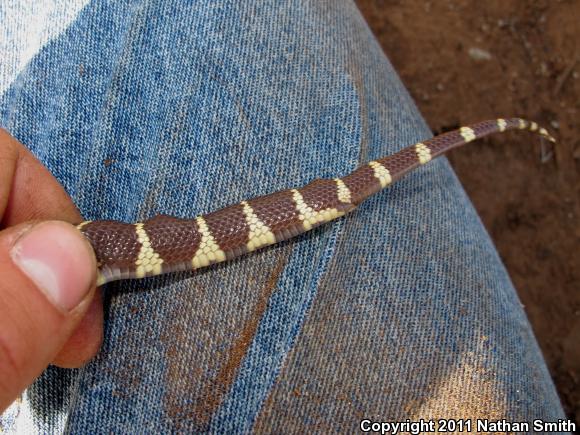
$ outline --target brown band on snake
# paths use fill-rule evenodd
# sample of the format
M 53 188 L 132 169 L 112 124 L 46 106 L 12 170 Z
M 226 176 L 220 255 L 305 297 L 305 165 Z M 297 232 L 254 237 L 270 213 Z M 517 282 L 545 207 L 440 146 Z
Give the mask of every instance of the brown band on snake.
M 358 205 L 366 198 L 382 189 L 379 179 L 375 175 L 375 170 L 367 164 L 357 169 L 350 174 L 341 179 L 345 184 L 351 193 L 351 201 L 354 206 Z
M 420 165 L 419 155 L 417 149 L 417 144 L 406 148 L 390 156 L 378 160 L 376 161 L 388 170 L 391 176 L 391 182 L 396 181 L 404 175 L 415 168 Z
M 243 208 L 242 204 L 236 204 L 203 216 L 204 219 L 216 243 L 229 259 L 243 254 L 247 251 L 242 248 L 248 240 L 249 230 Z
M 285 240 L 287 234 L 291 229 L 287 223 L 292 222 L 297 223 L 299 214 L 295 203 L 292 198 L 292 192 L 289 190 L 284 190 L 275 193 L 252 199 L 247 201 L 257 217 L 266 226 L 267 226 L 276 237 L 277 241 Z
M 164 215 L 159 215 L 143 223 L 143 229 L 149 240 L 153 255 L 158 254 L 159 258 L 163 260 L 161 266 L 164 272 L 179 270 L 179 268 L 185 269 L 185 263 L 190 263 L 193 256 L 199 247 L 201 239 L 198 226 L 196 220 L 182 219 Z M 167 231 L 171 231 L 175 234 L 175 238 L 172 242 L 166 237 Z
M 303 187 L 298 190 L 304 201 L 311 208 L 315 211 L 320 211 L 338 203 L 337 185 L 333 180 L 327 179 L 315 179 Z
M 136 268 L 135 261 L 141 245 L 138 240 L 134 225 L 116 221 L 103 220 L 99 221 L 83 222 L 77 226 L 93 247 L 97 260 L 97 266 L 99 270 L 99 277 L 98 281 L 108 281 L 134 277 L 136 273 Z
M 87 238 L 95 250 L 99 271 L 98 285 L 114 280 L 158 275 L 172 271 L 197 269 L 218 262 L 224 261 L 295 236 L 326 222 L 333 220 L 352 210 L 366 198 L 384 188 L 419 166 L 443 154 L 449 150 L 490 134 L 515 129 L 529 130 L 555 142 L 546 130 L 535 123 L 518 118 L 485 121 L 437 136 L 431 139 L 409 146 L 390 156 L 369 162 L 344 177 L 333 179 L 318 179 L 299 189 L 285 190 L 242 202 L 194 219 L 182 219 L 166 216 L 158 216 L 141 223 L 129 224 L 112 221 L 89 221 L 80 223 L 77 227 Z

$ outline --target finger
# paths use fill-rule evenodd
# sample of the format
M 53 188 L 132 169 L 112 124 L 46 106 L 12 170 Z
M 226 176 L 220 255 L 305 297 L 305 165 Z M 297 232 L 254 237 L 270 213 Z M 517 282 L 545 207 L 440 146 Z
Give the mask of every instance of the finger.
M 0 129 L 0 209 L 0 222 L 7 205 L 10 192 L 19 155 L 17 148 L 14 145 L 13 140 L 4 130 Z
M 103 328 L 95 328 L 95 325 L 102 325 L 103 317 L 103 310 L 101 293 L 97 290 L 94 297 L 85 315 L 80 322 L 59 353 L 51 362 L 54 365 L 65 368 L 77 368 L 84 365 L 95 356 L 101 346 L 103 338 Z
M 60 184 L 40 162 L 21 144 L 0 128 L 0 221 L 3 227 L 9 227 L 31 220 L 60 220 L 76 223 L 82 221 L 82 217 L 72 201 Z M 103 336 L 103 317 L 102 302 L 99 289 L 97 289 L 95 301 L 88 312 L 91 316 L 79 323 L 79 328 L 65 345 L 53 363 L 58 366 L 71 368 L 81 366 L 98 352 Z
M 0 269 L 2 276 L 0 283 L 0 410 L 5 409 L 16 396 L 39 375 L 56 356 L 88 309 L 94 294 L 96 275 L 96 267 L 94 255 L 88 243 L 72 225 L 57 221 L 48 221 L 35 224 L 24 224 L 0 232 Z
M 7 227 L 31 220 L 37 220 L 58 219 L 77 223 L 82 220 L 79 212 L 62 186 L 38 160 L 21 144 L 0 128 L 0 189 L 0 214 L 3 227 Z

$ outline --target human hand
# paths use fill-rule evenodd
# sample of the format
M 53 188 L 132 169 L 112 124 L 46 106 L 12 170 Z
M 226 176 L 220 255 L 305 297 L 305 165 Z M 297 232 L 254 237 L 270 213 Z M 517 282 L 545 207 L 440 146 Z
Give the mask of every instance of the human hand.
M 14 399 L 51 363 L 61 367 L 81 367 L 96 354 L 102 342 L 103 312 L 100 290 L 95 289 L 96 269 L 94 254 L 89 244 L 73 226 L 64 222 L 80 222 L 82 218 L 66 192 L 43 165 L 21 144 L 0 128 L 0 412 L 7 408 Z

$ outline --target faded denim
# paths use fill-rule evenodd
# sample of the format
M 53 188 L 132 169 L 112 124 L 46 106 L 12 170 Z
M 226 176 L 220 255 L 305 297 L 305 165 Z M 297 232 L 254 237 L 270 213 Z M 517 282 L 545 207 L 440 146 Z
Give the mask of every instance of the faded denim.
M 445 159 L 438 159 L 366 202 L 355 213 L 296 239 L 196 274 L 184 273 L 105 286 L 105 341 L 99 355 L 82 370 L 48 369 L 0 421 L 4 430 L 52 433 L 197 432 L 356 432 L 363 417 L 378 421 L 430 418 L 478 418 L 521 420 L 564 418 L 558 397 L 518 297 L 482 224 Z M 0 2 L 0 124 L 27 146 L 63 184 L 86 218 L 136 221 L 160 213 L 191 217 L 258 195 L 304 184 L 315 178 L 345 175 L 359 165 L 431 136 L 429 130 L 353 3 L 346 0 L 219 1 L 147 0 L 120 2 L 100 0 L 9 0 Z

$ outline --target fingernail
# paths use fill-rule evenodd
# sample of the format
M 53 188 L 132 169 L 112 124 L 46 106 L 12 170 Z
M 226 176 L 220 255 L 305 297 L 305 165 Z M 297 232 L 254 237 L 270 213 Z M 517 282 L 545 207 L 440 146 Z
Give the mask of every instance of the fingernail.
M 45 295 L 50 302 L 60 310 L 69 311 L 76 307 L 90 290 L 93 278 L 94 266 L 91 252 L 87 244 L 73 226 L 63 222 L 53 221 L 46 221 L 32 227 L 18 238 L 11 251 L 11 255 L 14 262 L 36 285 Z

